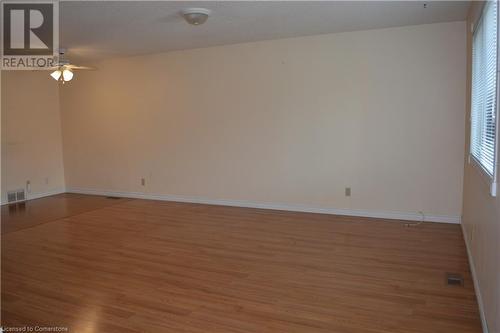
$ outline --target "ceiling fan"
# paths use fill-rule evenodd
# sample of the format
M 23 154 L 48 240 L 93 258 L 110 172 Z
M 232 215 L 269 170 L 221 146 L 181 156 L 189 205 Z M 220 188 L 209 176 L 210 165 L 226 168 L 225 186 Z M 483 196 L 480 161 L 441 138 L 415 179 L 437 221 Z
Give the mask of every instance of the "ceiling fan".
M 54 71 L 49 75 L 57 81 L 64 83 L 72 80 L 74 75 L 74 70 L 93 70 L 97 69 L 93 67 L 82 66 L 78 66 L 70 63 L 69 60 L 64 58 L 65 50 L 60 48 L 58 60 L 55 66 L 54 66 L 49 69 Z

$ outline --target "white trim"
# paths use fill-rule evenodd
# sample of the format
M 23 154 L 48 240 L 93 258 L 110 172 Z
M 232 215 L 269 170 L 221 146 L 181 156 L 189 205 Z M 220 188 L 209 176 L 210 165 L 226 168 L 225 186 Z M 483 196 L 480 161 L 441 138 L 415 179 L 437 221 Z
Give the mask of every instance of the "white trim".
M 500 24 L 498 20 L 499 14 L 499 4 L 497 4 L 497 56 L 497 62 L 496 89 L 495 112 L 496 123 L 495 126 L 494 156 L 493 172 L 491 184 L 490 191 L 491 196 L 496 197 L 497 191 L 496 185 L 498 177 L 499 157 L 499 126 L 500 123 L 499 118 L 500 114 L 499 110 L 500 90 L 500 68 L 499 64 L 500 60 L 499 58 L 500 52 L 500 42 L 499 44 L 500 36 Z
M 422 214 L 418 212 L 373 211 L 332 208 L 324 208 L 291 204 L 271 203 L 262 203 L 238 200 L 211 199 L 196 197 L 190 197 L 174 195 L 165 195 L 149 194 L 137 192 L 125 192 L 96 189 L 78 188 L 68 188 L 67 192 L 72 193 L 96 195 L 122 197 L 142 199 L 194 203 L 229 206 L 252 208 L 290 211 L 352 216 L 399 220 L 422 221 Z M 425 221 L 430 222 L 450 223 L 457 224 L 461 222 L 460 216 L 432 215 L 425 215 Z
M 469 241 L 469 238 L 464 225 L 462 223 L 462 231 L 468 257 L 469 265 L 471 273 L 478 305 L 481 320 L 482 328 L 483 333 L 489 333 L 488 327 L 485 314 L 483 300 L 481 294 L 481 290 L 479 285 L 479 281 L 477 275 L 473 258 Z
M 58 189 L 53 189 L 46 192 L 37 193 L 31 194 L 33 193 L 27 194 L 27 200 L 32 200 L 41 198 L 54 195 L 61 194 L 66 192 L 66 189 L 64 188 L 56 188 Z
M 472 169 L 476 170 L 475 171 L 479 176 L 479 177 L 484 184 L 488 191 L 491 196 L 496 197 L 496 177 L 494 177 L 488 173 L 477 159 L 471 154 L 469 154 L 468 162 Z M 495 170 L 495 175 L 496 173 L 496 168 Z
M 27 199 L 24 201 L 27 201 L 41 198 L 54 195 L 61 194 L 66 192 L 66 189 L 64 188 L 58 188 L 46 192 L 36 193 L 27 193 Z M 9 204 L 8 202 L 0 202 L 0 205 L 4 205 Z

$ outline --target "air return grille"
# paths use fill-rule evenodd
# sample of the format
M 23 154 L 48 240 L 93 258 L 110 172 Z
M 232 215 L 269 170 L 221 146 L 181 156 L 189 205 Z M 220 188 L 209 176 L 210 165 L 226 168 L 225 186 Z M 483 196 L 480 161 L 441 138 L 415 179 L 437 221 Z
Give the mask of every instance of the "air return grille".
M 26 200 L 25 191 L 24 189 L 19 189 L 21 190 L 8 191 L 7 194 L 7 199 L 8 203 L 12 203 L 17 202 L 24 201 Z

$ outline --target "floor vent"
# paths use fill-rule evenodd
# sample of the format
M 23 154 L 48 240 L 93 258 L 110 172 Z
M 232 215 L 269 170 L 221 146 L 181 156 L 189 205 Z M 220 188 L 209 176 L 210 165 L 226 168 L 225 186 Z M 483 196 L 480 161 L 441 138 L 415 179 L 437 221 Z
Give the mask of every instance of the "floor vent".
M 446 275 L 447 285 L 456 286 L 463 286 L 464 284 L 464 279 L 462 275 L 454 273 L 446 273 Z
M 106 198 L 108 199 L 117 200 L 122 199 L 119 197 L 107 196 Z
M 8 191 L 7 194 L 7 201 L 8 203 L 12 203 L 24 201 L 26 200 L 25 190 L 23 189 L 19 189 L 21 190 Z

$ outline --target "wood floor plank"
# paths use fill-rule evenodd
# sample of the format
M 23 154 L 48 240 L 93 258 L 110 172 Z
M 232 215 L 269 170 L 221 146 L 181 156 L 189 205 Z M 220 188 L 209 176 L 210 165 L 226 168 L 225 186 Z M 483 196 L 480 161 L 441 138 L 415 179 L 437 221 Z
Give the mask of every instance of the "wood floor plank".
M 409 228 L 401 222 L 376 219 L 143 200 L 125 200 L 109 202 L 107 198 L 65 195 L 38 200 L 27 216 L 2 211 L 2 224 L 7 230 L 2 236 L 2 326 L 65 326 L 72 332 L 334 332 L 356 333 L 481 332 L 480 321 L 462 233 L 458 225 L 428 223 Z M 464 287 L 448 286 L 445 282 L 445 272 L 455 272 L 464 275 Z M 63 201 L 66 208 L 50 211 Z

